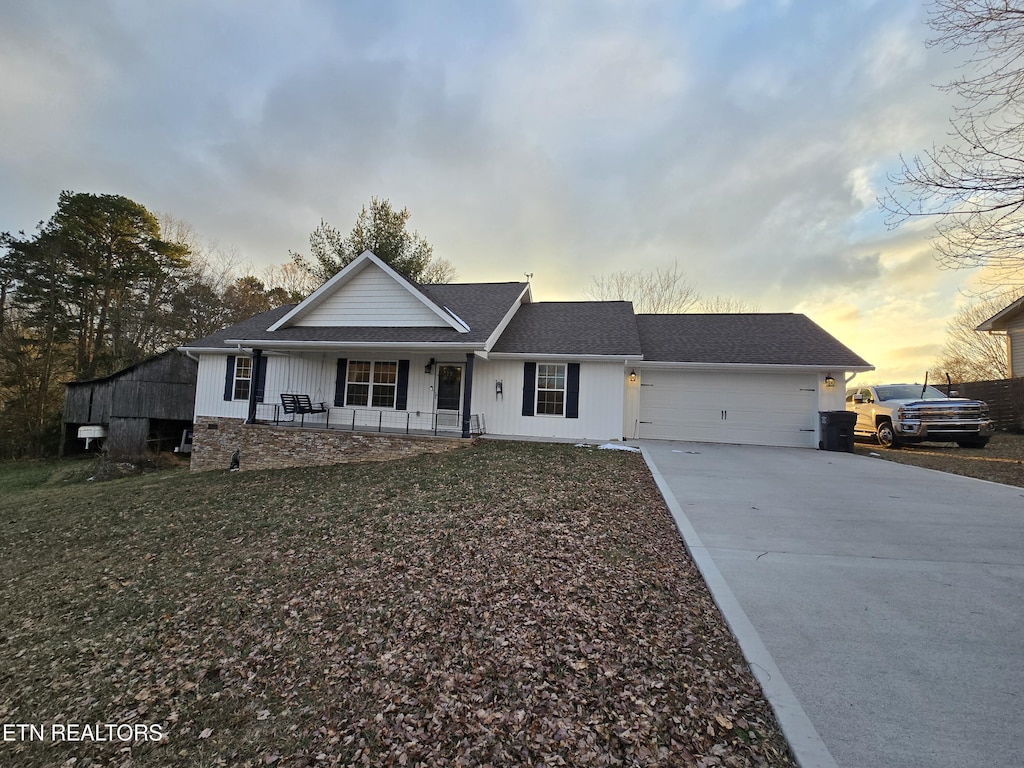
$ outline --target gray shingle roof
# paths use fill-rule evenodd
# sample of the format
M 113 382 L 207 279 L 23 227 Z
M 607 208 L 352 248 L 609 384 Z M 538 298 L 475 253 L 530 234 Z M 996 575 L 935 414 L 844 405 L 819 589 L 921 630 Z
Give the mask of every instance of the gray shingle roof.
M 611 302 L 546 302 L 526 304 L 520 308 L 493 348 L 492 352 L 546 355 L 641 355 L 641 346 L 631 302 L 615 301 Z
M 871 367 L 868 363 L 804 315 L 786 313 L 782 314 L 714 314 L 638 315 L 636 319 L 645 360 L 674 362 L 828 366 L 840 369 Z
M 184 348 L 216 348 L 224 345 L 226 339 L 249 338 L 256 334 L 265 333 L 266 329 L 294 308 L 296 304 L 288 304 L 254 316 L 220 330 L 214 333 L 183 345 Z
M 194 348 L 222 347 L 228 339 L 241 340 L 286 342 L 293 341 L 339 343 L 433 343 L 482 344 L 492 333 L 526 287 L 526 283 L 478 283 L 474 284 L 442 284 L 418 286 L 428 297 L 441 307 L 447 307 L 471 327 L 469 333 L 461 333 L 450 327 L 312 327 L 306 326 L 285 328 L 272 332 L 266 330 L 296 306 L 286 305 L 248 319 L 184 346 Z
M 612 302 L 542 302 L 522 305 L 494 346 L 493 353 L 578 356 L 589 355 L 642 356 L 645 361 L 670 362 L 820 366 L 847 370 L 872 366 L 802 314 L 731 314 L 634 315 L 631 302 Z M 525 283 L 420 285 L 420 289 L 439 306 L 448 307 L 471 327 L 469 334 L 443 327 L 293 327 L 271 332 L 266 330 L 295 307 L 289 304 L 248 319 L 184 346 L 188 348 L 226 348 L 228 340 L 347 343 L 420 343 L 483 344 L 525 288 Z

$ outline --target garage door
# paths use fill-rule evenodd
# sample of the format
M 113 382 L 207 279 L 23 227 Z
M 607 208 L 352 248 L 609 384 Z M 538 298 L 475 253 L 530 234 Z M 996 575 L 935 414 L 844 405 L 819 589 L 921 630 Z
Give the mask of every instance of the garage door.
M 647 438 L 815 448 L 817 444 L 816 431 L 817 412 L 816 375 L 732 374 L 687 372 L 663 370 L 644 370 L 641 375 L 639 436 Z

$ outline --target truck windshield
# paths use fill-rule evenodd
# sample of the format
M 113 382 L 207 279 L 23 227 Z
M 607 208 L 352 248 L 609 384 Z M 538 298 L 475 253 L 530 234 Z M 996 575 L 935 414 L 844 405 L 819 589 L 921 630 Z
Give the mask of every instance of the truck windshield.
M 935 387 L 929 386 L 925 388 L 922 397 L 922 389 L 921 385 L 909 384 L 911 385 L 889 385 L 876 387 L 876 395 L 878 400 L 882 401 L 894 399 L 946 399 L 946 395 Z

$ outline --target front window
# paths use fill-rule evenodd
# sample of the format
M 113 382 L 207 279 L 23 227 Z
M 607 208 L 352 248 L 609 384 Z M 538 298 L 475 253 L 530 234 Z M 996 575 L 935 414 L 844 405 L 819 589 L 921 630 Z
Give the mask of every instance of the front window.
M 393 408 L 395 404 L 395 399 L 397 388 L 397 362 L 378 362 L 374 364 L 373 377 L 372 404 L 374 408 Z
M 351 407 L 394 408 L 397 389 L 397 362 L 349 361 L 346 382 L 346 396 L 345 405 Z
M 233 397 L 237 400 L 248 400 L 249 398 L 252 374 L 252 362 L 250 358 L 246 357 L 237 357 L 235 362 L 234 383 L 234 388 Z
M 367 361 L 349 361 L 346 388 L 346 406 L 367 406 L 369 401 L 370 377 L 372 364 Z
M 536 411 L 537 415 L 565 415 L 566 365 L 562 364 L 537 364 Z

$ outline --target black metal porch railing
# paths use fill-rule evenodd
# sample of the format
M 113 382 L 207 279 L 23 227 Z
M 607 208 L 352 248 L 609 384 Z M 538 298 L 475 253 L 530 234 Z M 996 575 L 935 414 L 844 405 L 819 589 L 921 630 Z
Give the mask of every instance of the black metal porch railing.
M 377 409 L 327 407 L 323 420 L 306 415 L 304 427 L 315 429 L 343 429 L 351 431 L 397 432 L 406 434 L 427 433 L 462 432 L 462 414 L 451 412 L 401 411 Z M 272 409 L 271 421 L 275 424 L 292 424 L 294 420 L 290 418 L 282 420 L 283 412 L 280 404 L 265 403 L 259 405 L 264 409 Z M 474 434 L 485 434 L 483 415 L 479 414 L 470 414 L 470 432 Z

